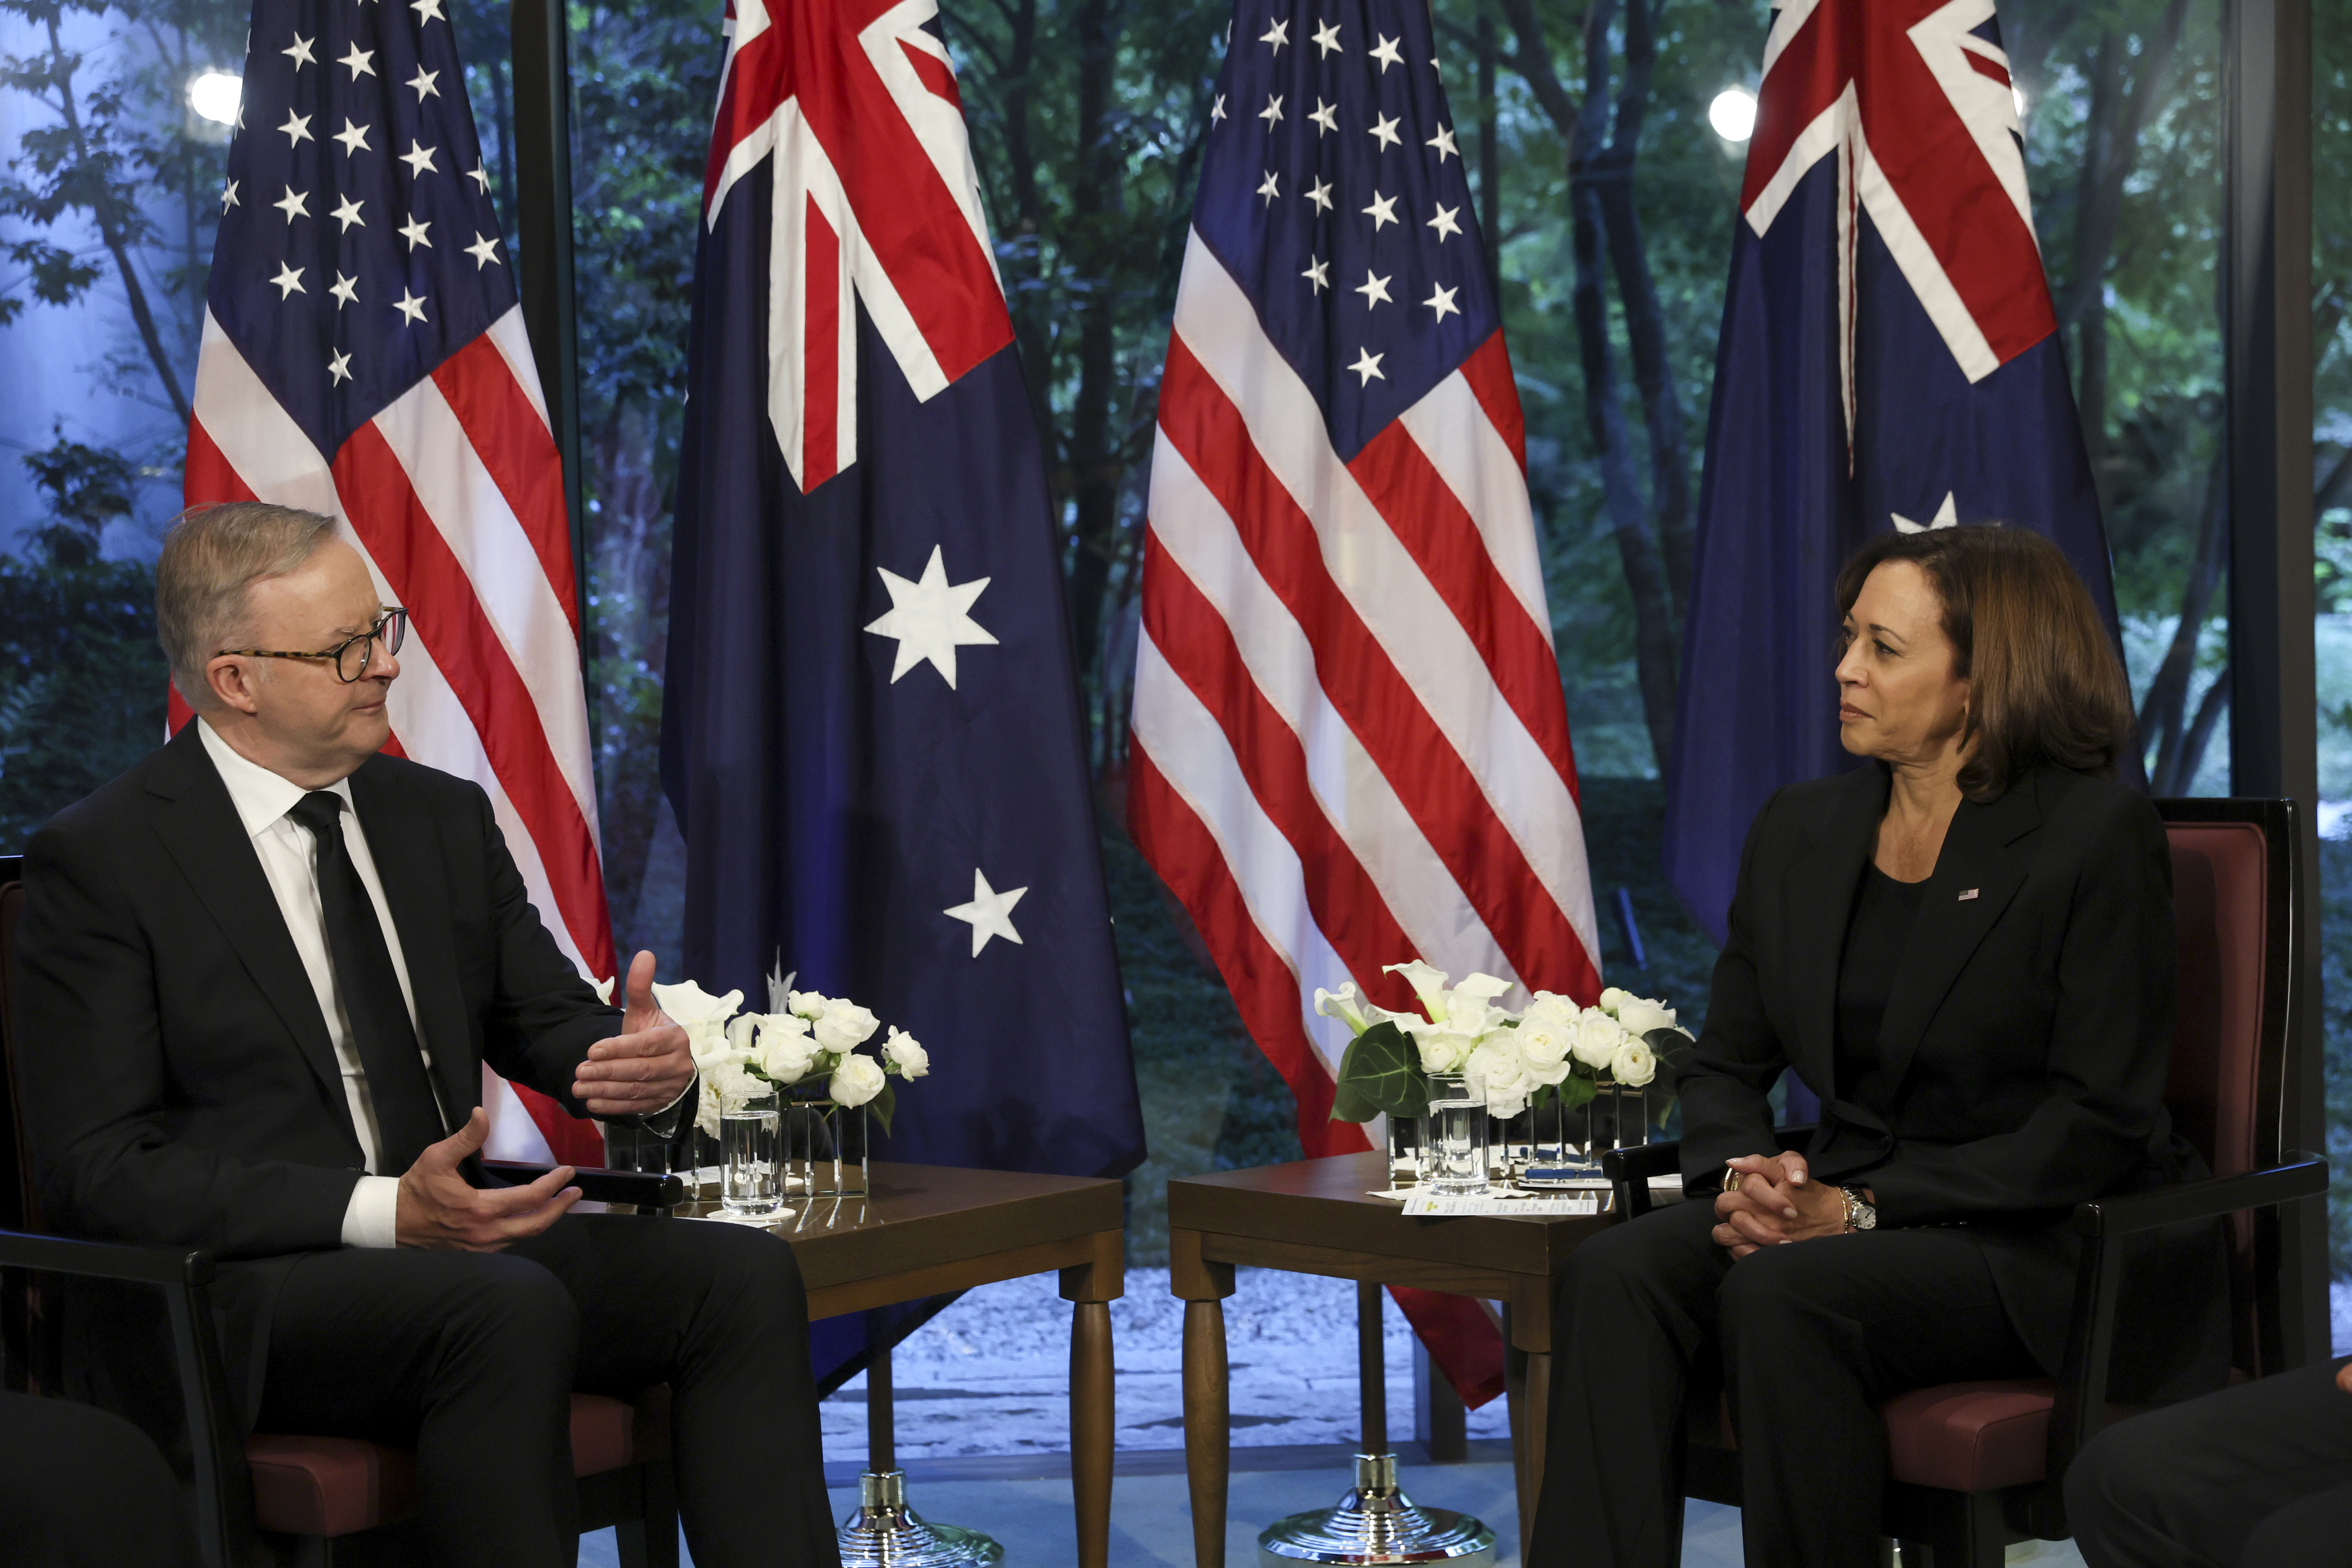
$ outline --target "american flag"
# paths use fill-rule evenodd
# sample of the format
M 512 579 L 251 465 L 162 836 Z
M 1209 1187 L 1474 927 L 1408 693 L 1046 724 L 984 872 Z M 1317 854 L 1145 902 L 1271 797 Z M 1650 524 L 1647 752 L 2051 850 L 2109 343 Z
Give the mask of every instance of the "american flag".
M 368 563 L 385 601 L 409 607 L 412 631 L 390 700 L 395 750 L 482 785 L 537 907 L 561 946 L 592 977 L 613 975 L 614 959 L 602 879 L 572 550 L 560 464 L 476 135 L 446 0 L 257 0 L 210 281 L 185 473 L 187 504 L 259 499 L 330 514 Z M 530 1090 L 505 1085 L 485 1071 L 494 1153 L 602 1163 L 599 1133 Z
M 1465 176 L 1421 0 L 1242 0 L 1217 86 L 1159 408 L 1132 726 L 1130 818 L 1138 844 L 1199 925 L 1253 1035 L 1293 1088 L 1310 1154 L 1363 1146 L 1355 1128 L 1327 1121 L 1346 1026 L 1314 1012 L 1314 992 L 1352 982 L 1383 1006 L 1411 1007 L 1411 991 L 1381 967 L 1417 955 L 1454 975 L 1479 970 L 1590 1002 L 1599 992 L 1598 949 L 1568 726 L 1524 474 L 1524 427 Z

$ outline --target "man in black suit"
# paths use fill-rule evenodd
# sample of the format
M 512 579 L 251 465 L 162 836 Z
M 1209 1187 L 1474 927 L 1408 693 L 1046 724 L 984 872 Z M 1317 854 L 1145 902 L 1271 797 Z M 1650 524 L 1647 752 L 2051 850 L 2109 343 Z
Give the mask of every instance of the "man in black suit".
M 576 1561 L 576 1499 L 569 1456 L 569 1394 L 671 1384 L 677 1492 L 691 1549 L 702 1565 L 834 1563 L 800 1279 L 788 1247 L 763 1233 L 704 1223 L 574 1214 L 569 1168 L 512 1190 L 477 1190 L 461 1172 L 484 1142 L 481 1065 L 554 1096 L 572 1113 L 660 1125 L 687 1112 L 694 1069 L 685 1034 L 648 1001 L 652 955 L 631 965 L 625 1010 L 604 1004 L 567 962 L 532 908 L 480 787 L 382 752 L 405 615 L 382 605 L 365 564 L 322 517 L 248 502 L 192 513 L 172 531 L 158 568 L 158 633 L 198 721 L 121 777 L 57 817 L 28 846 L 20 941 L 22 1075 L 42 1197 L 53 1224 L 73 1235 L 207 1247 L 225 1261 L 216 1297 L 234 1398 L 260 1429 L 364 1436 L 415 1447 L 425 1533 L 436 1563 L 543 1568 Z

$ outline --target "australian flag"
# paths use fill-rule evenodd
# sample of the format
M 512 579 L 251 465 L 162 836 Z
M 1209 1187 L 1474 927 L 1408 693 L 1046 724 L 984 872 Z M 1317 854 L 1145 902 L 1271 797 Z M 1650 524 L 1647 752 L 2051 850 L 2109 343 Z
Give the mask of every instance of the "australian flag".
M 734 0 L 698 257 L 665 697 L 664 782 L 688 847 L 685 963 L 697 981 L 761 999 L 778 964 L 803 987 L 856 998 L 929 1047 L 931 1075 L 900 1096 L 884 1156 L 925 1163 L 1092 1175 L 1123 1173 L 1144 1145 L 1095 828 L 1053 521 L 1040 448 L 971 162 L 953 73 L 927 0 Z
M 1775 10 L 1747 164 L 1717 367 L 1668 796 L 1665 868 L 1686 906 L 1721 942 L 1747 826 L 1773 789 L 1852 765 L 1838 742 L 1832 675 L 1835 572 L 1872 532 L 1991 523 L 2042 531 L 2062 547 L 2114 626 L 2108 552 L 2030 209 L 2019 108 L 1990 0 L 1790 0 Z

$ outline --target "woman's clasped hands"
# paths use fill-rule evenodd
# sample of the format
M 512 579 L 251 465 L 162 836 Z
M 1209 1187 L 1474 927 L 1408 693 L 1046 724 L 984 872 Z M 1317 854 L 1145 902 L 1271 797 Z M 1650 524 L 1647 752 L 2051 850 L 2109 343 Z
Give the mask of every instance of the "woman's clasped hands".
M 1711 1237 L 1738 1260 L 1763 1247 L 1846 1233 L 1847 1227 L 1844 1195 L 1839 1187 L 1811 1182 L 1804 1155 L 1791 1151 L 1776 1156 L 1747 1155 L 1728 1161 L 1728 1170 L 1737 1175 L 1737 1184 L 1715 1197 L 1717 1223 Z

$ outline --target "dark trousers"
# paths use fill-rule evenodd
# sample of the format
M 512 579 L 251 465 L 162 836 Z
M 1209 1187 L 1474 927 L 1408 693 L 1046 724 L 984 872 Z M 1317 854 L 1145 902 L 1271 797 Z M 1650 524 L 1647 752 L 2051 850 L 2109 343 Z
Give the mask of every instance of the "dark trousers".
M 1878 1568 L 1887 1438 L 1876 1406 L 1899 1392 L 1944 1382 L 2040 1374 L 2013 1330 L 1975 1238 L 1964 1229 L 1902 1229 L 1821 1238 L 1767 1248 L 1736 1262 L 1711 1240 L 1712 1205 L 1702 1201 L 1675 1204 L 1604 1232 L 1571 1255 L 1555 1296 L 1553 1379 L 1544 1479 L 1528 1568 L 1672 1568 L 1680 1556 L 1683 1438 L 1692 1387 L 1727 1389 L 1739 1440 L 1746 1561 L 1750 1568 Z
M 2334 1384 L 2338 1360 L 2287 1373 L 2126 1420 L 2105 1431 L 2084 1449 L 2064 1478 L 2068 1516 L 2085 1563 L 2100 1568 L 2352 1568 L 2352 1396 Z
M 68 1400 L 0 1392 L 0 1560 L 52 1568 L 194 1568 L 196 1539 L 178 1486 L 164 1458 L 146 1435 L 120 1416 Z
M 805 1294 L 788 1244 L 763 1232 L 719 1223 L 622 1215 L 573 1215 L 499 1254 L 354 1248 L 308 1257 L 291 1271 L 275 1305 L 259 1426 L 265 1430 L 357 1436 L 415 1448 L 424 1531 L 436 1566 L 567 1568 L 577 1561 L 577 1501 L 569 1448 L 569 1396 L 573 1390 L 623 1396 L 669 1383 L 677 1493 L 690 1551 L 700 1568 L 836 1564 L 809 1356 Z

